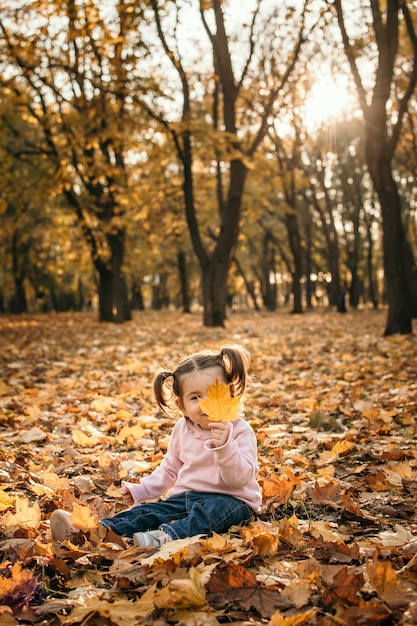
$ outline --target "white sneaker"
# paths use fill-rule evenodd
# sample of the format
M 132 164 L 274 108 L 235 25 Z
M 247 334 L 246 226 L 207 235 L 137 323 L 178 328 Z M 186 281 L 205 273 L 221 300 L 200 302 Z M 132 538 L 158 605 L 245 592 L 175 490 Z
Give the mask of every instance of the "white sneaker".
M 80 534 L 80 531 L 71 523 L 70 518 L 71 513 L 67 511 L 58 509 L 52 513 L 50 520 L 50 528 L 53 539 L 57 541 L 64 541 L 69 540 Z
M 138 532 L 133 534 L 133 541 L 134 545 L 139 547 L 150 546 L 158 548 L 164 544 L 172 540 L 171 536 L 165 532 L 161 530 L 152 530 L 154 531 L 142 532 Z

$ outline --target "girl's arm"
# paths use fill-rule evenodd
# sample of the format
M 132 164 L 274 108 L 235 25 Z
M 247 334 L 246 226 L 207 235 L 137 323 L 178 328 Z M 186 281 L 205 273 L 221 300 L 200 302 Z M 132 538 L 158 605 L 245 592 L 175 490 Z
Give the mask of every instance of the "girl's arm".
M 178 429 L 176 428 L 179 422 L 177 422 L 171 434 L 166 455 L 159 466 L 149 475 L 141 479 L 139 483 L 133 483 L 122 480 L 122 489 L 125 488 L 131 493 L 131 505 L 136 505 L 147 499 L 158 497 L 164 494 L 175 485 L 180 467 L 182 463 L 178 455 L 179 445 Z M 128 496 L 122 495 L 124 499 L 128 504 Z
M 226 484 L 233 488 L 240 488 L 248 484 L 255 479 L 258 471 L 257 448 L 257 444 L 255 434 L 249 425 L 241 419 L 240 424 L 238 422 L 228 423 L 230 429 L 227 441 L 224 445 L 213 449 L 215 460 L 219 468 L 222 479 Z

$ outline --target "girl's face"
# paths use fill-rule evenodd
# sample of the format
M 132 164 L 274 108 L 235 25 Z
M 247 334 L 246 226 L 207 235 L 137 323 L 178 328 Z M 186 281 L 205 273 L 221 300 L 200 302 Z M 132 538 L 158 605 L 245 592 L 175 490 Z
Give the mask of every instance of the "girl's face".
M 213 384 L 217 379 L 226 384 L 224 372 L 221 367 L 212 367 L 206 369 L 200 370 L 187 374 L 183 377 L 181 382 L 182 396 L 178 401 L 178 405 L 182 412 L 193 422 L 205 430 L 209 430 L 208 423 L 208 417 L 201 409 L 198 400 L 206 398 L 209 385 Z

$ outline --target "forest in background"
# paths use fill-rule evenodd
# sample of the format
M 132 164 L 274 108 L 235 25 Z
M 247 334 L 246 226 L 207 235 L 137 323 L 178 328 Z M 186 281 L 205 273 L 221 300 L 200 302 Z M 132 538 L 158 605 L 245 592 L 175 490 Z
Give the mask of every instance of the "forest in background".
M 0 309 L 7 313 L 96 309 L 101 321 L 129 321 L 133 310 L 170 308 L 189 311 L 201 306 L 205 326 L 224 326 L 228 305 L 270 311 L 287 304 L 296 313 L 321 305 L 343 309 L 345 298 L 350 307 L 389 305 L 385 334 L 409 333 L 417 310 L 416 249 L 416 181 L 417 161 L 415 84 L 417 76 L 416 1 L 329 2 L 322 0 L 276 3 L 256 1 L 237 3 L 232 0 L 166 2 L 130 0 L 67 2 L 4 0 L 0 22 L 0 248 Z M 326 102 L 333 84 L 338 87 L 339 101 Z

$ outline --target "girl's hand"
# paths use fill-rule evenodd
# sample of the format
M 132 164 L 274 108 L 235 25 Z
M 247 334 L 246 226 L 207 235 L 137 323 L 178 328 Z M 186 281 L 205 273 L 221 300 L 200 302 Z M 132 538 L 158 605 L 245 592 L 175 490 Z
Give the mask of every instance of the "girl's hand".
M 127 506 L 131 507 L 134 503 L 134 500 L 132 495 L 130 491 L 126 485 L 122 484 L 121 488 L 120 489 L 120 493 L 123 499 Z
M 228 422 L 209 422 L 208 426 L 211 430 L 211 446 L 214 448 L 218 448 L 224 445 L 229 437 L 229 433 L 230 427 Z

